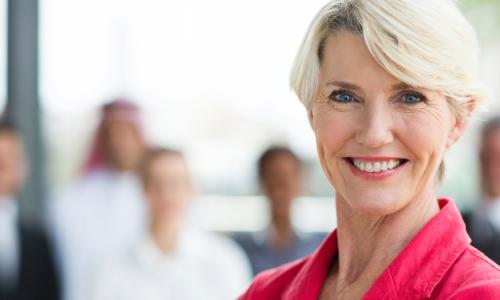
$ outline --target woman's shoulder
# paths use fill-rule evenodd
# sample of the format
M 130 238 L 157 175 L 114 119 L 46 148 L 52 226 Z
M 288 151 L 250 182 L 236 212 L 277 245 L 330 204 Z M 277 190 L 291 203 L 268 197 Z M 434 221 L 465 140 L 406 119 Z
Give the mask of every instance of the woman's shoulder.
M 493 261 L 480 251 L 473 246 L 469 245 L 465 250 L 463 254 L 456 263 L 463 267 L 464 269 L 463 275 L 467 277 L 465 278 L 470 280 L 479 279 L 486 279 L 484 280 L 493 279 L 500 280 L 500 266 Z
M 446 299 L 500 299 L 500 267 L 485 255 L 474 247 L 469 245 L 455 263 L 448 273 L 445 280 L 443 280 L 439 294 L 444 295 Z

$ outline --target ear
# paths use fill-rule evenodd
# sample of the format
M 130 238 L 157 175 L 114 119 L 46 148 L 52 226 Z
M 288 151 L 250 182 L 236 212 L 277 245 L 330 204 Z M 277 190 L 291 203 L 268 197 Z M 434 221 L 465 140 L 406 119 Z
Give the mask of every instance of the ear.
M 476 108 L 476 101 L 473 99 L 471 99 L 466 102 L 465 107 L 465 113 L 459 117 L 455 115 L 454 120 L 454 124 L 451 129 L 446 143 L 446 148 L 448 148 L 455 144 L 461 137 L 467 127 L 469 121 L 472 114 Z

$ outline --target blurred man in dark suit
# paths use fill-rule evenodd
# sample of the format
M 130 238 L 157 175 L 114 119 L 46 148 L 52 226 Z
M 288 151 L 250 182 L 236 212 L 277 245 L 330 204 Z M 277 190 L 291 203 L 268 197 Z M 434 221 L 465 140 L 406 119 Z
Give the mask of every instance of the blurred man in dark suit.
M 481 200 L 475 208 L 470 212 L 464 214 L 464 219 L 466 223 L 468 232 L 471 237 L 473 245 L 496 262 L 500 264 L 500 116 L 496 116 L 485 123 L 481 135 L 480 161 L 481 175 L 482 196 Z
M 40 230 L 27 226 L 19 221 L 18 212 L 17 195 L 27 174 L 27 164 L 25 159 L 23 142 L 15 128 L 4 120 L 0 120 L 0 300 L 59 300 L 59 287 L 52 256 L 46 237 Z

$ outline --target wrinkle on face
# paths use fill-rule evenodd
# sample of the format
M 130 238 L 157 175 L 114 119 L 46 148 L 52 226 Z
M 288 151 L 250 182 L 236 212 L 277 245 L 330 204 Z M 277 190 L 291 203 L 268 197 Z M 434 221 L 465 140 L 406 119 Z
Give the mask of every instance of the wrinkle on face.
M 422 189 L 433 189 L 438 168 L 441 162 L 450 133 L 455 125 L 456 121 L 445 96 L 438 92 L 419 88 L 413 88 L 393 77 L 377 64 L 360 38 L 347 32 L 339 32 L 327 38 L 316 98 L 310 109 L 311 124 L 316 136 L 319 158 L 326 175 L 338 194 L 353 207 L 389 211 L 403 206 L 413 199 L 417 198 Z M 374 156 L 395 157 L 407 159 L 408 163 L 398 178 L 378 183 L 367 182 L 355 177 L 348 168 L 345 157 Z M 423 101 L 410 104 L 402 100 L 404 96 L 416 94 Z M 349 93 L 351 101 L 345 102 L 336 101 L 338 93 Z

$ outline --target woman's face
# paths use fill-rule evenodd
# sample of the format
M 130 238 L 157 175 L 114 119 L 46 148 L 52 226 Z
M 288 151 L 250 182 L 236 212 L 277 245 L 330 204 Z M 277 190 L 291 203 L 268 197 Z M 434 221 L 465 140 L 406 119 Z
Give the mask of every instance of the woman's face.
M 325 45 L 318 92 L 310 112 L 311 123 L 316 136 L 318 153 L 323 169 L 336 191 L 338 201 L 345 201 L 353 210 L 372 215 L 387 215 L 398 211 L 420 195 L 433 191 L 436 173 L 446 148 L 450 146 L 460 137 L 464 127 L 463 122 L 458 122 L 451 111 L 445 97 L 439 93 L 427 90 L 410 88 L 389 74 L 375 62 L 361 38 L 348 32 L 342 31 L 328 37 Z
M 300 162 L 296 159 L 286 154 L 276 154 L 266 164 L 264 168 L 261 180 L 262 188 L 267 197 L 270 202 L 271 208 L 274 215 L 289 216 L 291 213 L 292 204 L 296 197 L 300 195 L 302 188 L 302 178 Z

